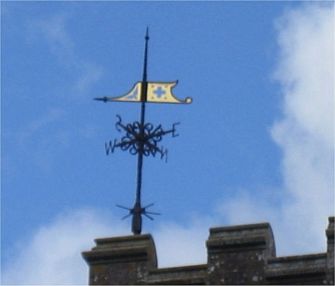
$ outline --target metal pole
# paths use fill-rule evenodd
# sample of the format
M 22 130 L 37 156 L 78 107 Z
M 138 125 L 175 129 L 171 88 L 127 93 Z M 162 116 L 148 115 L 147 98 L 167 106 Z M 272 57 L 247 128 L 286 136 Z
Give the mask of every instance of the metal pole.
M 133 210 L 132 232 L 135 234 L 140 234 L 142 227 L 142 212 L 143 212 L 141 204 L 141 198 L 142 176 L 143 163 L 144 147 L 144 140 L 145 132 L 144 134 L 145 116 L 145 112 L 147 97 L 147 65 L 148 43 L 149 38 L 148 31 L 147 27 L 145 38 L 144 64 L 141 94 L 141 104 L 140 127 L 140 136 L 138 152 L 137 173 L 137 183 L 135 203 Z

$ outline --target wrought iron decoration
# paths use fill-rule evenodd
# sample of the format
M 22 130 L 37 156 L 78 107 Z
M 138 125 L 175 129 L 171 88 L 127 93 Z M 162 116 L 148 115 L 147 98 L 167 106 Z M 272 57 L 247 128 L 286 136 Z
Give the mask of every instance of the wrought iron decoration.
M 178 136 L 176 130 L 176 126 L 180 123 L 174 123 L 171 129 L 165 131 L 160 124 L 155 127 L 153 124 L 145 122 L 145 115 L 146 103 L 168 103 L 179 104 L 186 103 L 188 104 L 192 102 L 191 97 L 184 100 L 177 99 L 172 93 L 172 89 L 178 82 L 147 82 L 147 63 L 149 35 L 147 27 L 145 38 L 144 64 L 142 81 L 135 84 L 130 92 L 122 96 L 116 97 L 106 97 L 95 98 L 95 100 L 106 102 L 141 102 L 141 108 L 140 121 L 136 121 L 132 123 L 123 124 L 121 116 L 117 115 L 117 121 L 115 126 L 117 131 L 125 133 L 120 140 L 115 139 L 105 144 L 106 155 L 113 153 L 118 148 L 124 151 L 129 151 L 130 154 L 137 155 L 137 182 L 135 202 L 134 206 L 130 208 L 119 205 L 116 206 L 130 211 L 122 220 L 132 215 L 132 230 L 133 234 L 141 234 L 142 228 L 142 214 L 151 220 L 154 218 L 150 215 L 159 215 L 159 213 L 146 210 L 154 204 L 152 203 L 143 207 L 142 208 L 141 199 L 142 173 L 143 165 L 143 157 L 154 156 L 159 155 L 161 159 L 167 160 L 167 155 L 168 151 L 163 147 L 158 145 L 162 140 L 165 135 L 170 134 L 174 137 Z
M 106 156 L 114 152 L 115 148 L 119 148 L 123 151 L 129 151 L 129 154 L 136 155 L 143 151 L 143 156 L 151 156 L 155 157 L 157 153 L 160 155 L 161 159 L 165 158 L 167 162 L 167 156 L 168 150 L 163 147 L 159 147 L 158 144 L 162 140 L 163 136 L 171 133 L 173 138 L 179 136 L 176 132 L 176 127 L 179 123 L 174 123 L 171 129 L 166 131 L 159 124 L 155 129 L 153 124 L 149 123 L 146 123 L 142 126 L 140 122 L 136 121 L 131 124 L 124 125 L 120 116 L 117 115 L 118 120 L 116 124 L 116 129 L 120 132 L 124 131 L 127 133 L 119 140 L 115 139 L 105 144 Z M 142 150 L 141 142 L 144 145 Z

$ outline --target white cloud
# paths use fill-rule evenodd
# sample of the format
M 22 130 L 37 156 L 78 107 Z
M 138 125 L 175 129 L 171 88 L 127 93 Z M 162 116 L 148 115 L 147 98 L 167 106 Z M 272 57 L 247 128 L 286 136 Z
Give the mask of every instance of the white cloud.
M 2 274 L 2 284 L 55 284 L 59 285 L 70 284 L 82 284 L 87 285 L 88 279 L 88 267 L 81 256 L 81 252 L 91 249 L 94 245 L 94 239 L 98 237 L 109 237 L 121 235 L 129 235 L 129 222 L 123 222 L 108 212 L 103 212 L 91 209 L 73 210 L 61 215 L 49 224 L 39 228 L 30 240 L 26 241 L 17 248 L 17 255 L 7 264 Z M 206 223 L 194 223 L 189 227 L 183 227 L 173 223 L 167 223 L 153 231 L 158 257 L 159 267 L 195 263 L 205 263 L 206 252 L 205 243 L 208 231 Z
M 75 49 L 75 45 L 71 37 L 66 28 L 66 24 L 68 16 L 63 13 L 59 14 L 56 14 L 47 18 L 43 18 L 35 19 L 27 24 L 27 39 L 30 44 L 36 43 L 43 46 L 45 42 L 49 50 L 57 59 L 61 64 L 67 66 L 67 67 L 71 66 L 72 62 L 75 57 L 74 51 Z M 43 42 L 39 42 L 42 38 Z
M 302 9 L 290 11 L 278 22 L 279 44 L 282 53 L 276 76 L 283 88 L 284 104 L 284 117 L 272 127 L 273 138 L 283 151 L 282 169 L 284 184 L 284 195 L 290 196 L 282 210 L 281 229 L 288 233 L 286 242 L 294 249 L 300 251 L 314 251 L 325 248 L 324 231 L 327 222 L 326 218 L 334 213 L 334 90 L 334 80 L 335 76 L 334 67 L 335 56 L 334 37 L 334 5 L 329 5 L 317 4 L 313 5 L 307 5 Z M 299 238 L 306 230 L 309 234 Z
M 173 222 L 169 222 L 161 223 L 153 232 L 158 259 L 159 267 L 167 267 L 183 265 L 202 264 L 207 263 L 207 257 L 206 240 L 208 239 L 209 231 L 209 226 L 213 226 L 214 220 L 208 217 L 198 217 L 189 220 L 191 221 L 187 225 L 183 225 Z
M 108 213 L 99 213 L 91 209 L 83 209 L 66 213 L 61 215 L 54 221 L 47 225 L 40 228 L 29 241 L 25 241 L 17 250 L 18 254 L 6 267 L 2 273 L 2 284 L 54 284 L 58 285 L 65 284 L 87 284 L 88 280 L 88 268 L 81 256 L 81 251 L 88 250 L 93 246 L 93 240 L 98 237 L 102 237 L 114 235 L 123 235 L 128 233 L 128 228 L 121 224 L 119 218 L 114 218 Z
M 35 20 L 28 25 L 28 31 L 27 35 L 28 41 L 37 43 L 41 45 L 40 39 L 46 42 L 49 50 L 57 59 L 58 62 L 65 68 L 71 71 L 72 74 L 77 76 L 75 80 L 73 81 L 72 86 L 74 95 L 81 95 L 90 90 L 90 89 L 103 75 L 103 68 L 99 65 L 87 59 L 78 57 L 77 49 L 75 43 L 67 26 L 69 15 L 65 13 L 60 13 L 47 18 L 43 18 Z
M 34 136 L 37 133 L 41 131 L 46 128 L 48 128 L 50 124 L 60 121 L 64 116 L 66 113 L 63 109 L 57 108 L 52 108 L 48 110 L 38 118 L 33 120 L 29 123 L 20 131 L 19 131 L 17 135 L 20 146 L 24 146 L 27 140 Z
M 252 223 L 267 222 L 272 221 L 276 218 L 276 214 L 273 213 L 273 208 L 272 199 L 269 194 L 261 196 L 256 196 L 249 191 L 245 190 L 241 190 L 236 192 L 235 196 L 229 200 L 226 199 L 224 203 L 219 204 L 217 208 L 218 213 L 223 217 L 231 224 L 241 224 Z
M 70 134 L 69 130 L 63 128 L 66 120 L 67 112 L 61 108 L 50 108 L 29 122 L 25 123 L 25 125 L 18 130 L 9 132 L 14 136 L 15 143 L 17 141 L 17 152 L 26 153 L 27 148 L 31 150 L 29 153 L 30 159 L 30 163 L 32 163 L 32 167 L 37 167 L 39 171 L 50 172 L 54 164 L 55 157 L 54 156 L 54 148 L 64 148 L 68 147 L 70 140 Z M 48 136 L 44 135 L 48 132 Z
M 90 89 L 91 86 L 95 83 L 102 77 L 103 73 L 103 68 L 95 64 L 82 62 L 81 66 L 81 70 L 80 75 L 74 84 L 74 88 L 77 93 L 78 91 L 82 93 Z
M 324 231 L 327 225 L 327 217 L 334 214 L 334 61 L 334 10 L 333 5 L 320 4 L 306 5 L 294 10 L 287 11 L 277 22 L 278 40 L 280 51 L 279 63 L 274 75 L 281 85 L 283 98 L 283 117 L 272 126 L 271 133 L 272 137 L 282 150 L 283 154 L 281 165 L 283 184 L 281 192 L 281 199 L 276 207 L 271 207 L 267 197 L 254 198 L 244 191 L 221 207 L 222 214 L 228 217 L 232 223 L 241 223 L 266 219 L 271 222 L 274 229 L 277 248 L 281 255 L 288 254 L 324 251 L 326 246 Z
M 284 92 L 284 105 L 285 120 L 292 129 L 294 127 L 298 129 L 290 131 L 296 135 L 300 130 L 312 137 L 316 137 L 326 145 L 331 146 L 334 142 L 334 137 L 333 135 L 334 127 L 333 123 L 334 97 L 334 7 L 316 5 L 311 6 L 307 6 L 302 10 L 294 10 L 289 12 L 278 22 L 279 40 L 279 45 L 281 49 L 281 61 L 276 74 L 278 79 L 282 85 Z

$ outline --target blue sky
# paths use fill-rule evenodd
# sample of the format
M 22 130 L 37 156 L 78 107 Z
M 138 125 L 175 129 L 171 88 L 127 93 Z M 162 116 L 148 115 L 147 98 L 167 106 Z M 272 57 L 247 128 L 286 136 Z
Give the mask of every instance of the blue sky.
M 92 239 L 100 236 L 130 234 L 130 221 L 119 221 L 125 213 L 114 204 L 133 205 L 136 177 L 136 157 L 120 151 L 110 156 L 105 156 L 104 143 L 120 135 L 115 129 L 116 115 L 120 113 L 125 123 L 138 120 L 140 106 L 135 104 L 94 102 L 92 98 L 99 96 L 117 96 L 125 93 L 142 77 L 145 28 L 150 27 L 148 79 L 152 81 L 180 81 L 173 91 L 178 98 L 193 97 L 192 105 L 147 105 L 147 121 L 169 128 L 174 122 L 182 122 L 178 127 L 179 138 L 164 138 L 163 145 L 169 149 L 168 164 L 157 158 L 146 158 L 144 164 L 143 203 L 155 203 L 154 210 L 163 214 L 154 221 L 144 221 L 144 231 L 153 233 L 164 266 L 175 263 L 164 256 L 163 240 L 170 238 L 171 229 L 186 243 L 199 232 L 199 242 L 204 246 L 209 227 L 241 223 L 270 222 L 274 230 L 278 255 L 321 251 L 325 250 L 324 231 L 328 216 L 333 214 L 333 118 L 334 66 L 325 57 L 334 57 L 332 35 L 333 6 L 329 4 L 294 2 L 2 2 L 2 66 L 2 264 L 5 270 L 16 263 L 16 257 L 25 257 L 25 249 L 34 256 L 33 249 L 37 238 L 60 226 L 83 225 L 78 232 L 90 229 L 90 238 L 77 253 L 94 245 Z M 300 227 L 308 218 L 310 225 L 305 232 L 311 232 L 311 239 L 297 243 Z M 200 256 L 192 257 L 190 249 L 184 264 L 204 260 L 205 250 Z M 33 283 L 47 283 L 54 280 L 51 275 Z M 71 283 L 73 277 L 66 277 L 62 283 Z M 315 58 L 315 51 L 323 55 Z

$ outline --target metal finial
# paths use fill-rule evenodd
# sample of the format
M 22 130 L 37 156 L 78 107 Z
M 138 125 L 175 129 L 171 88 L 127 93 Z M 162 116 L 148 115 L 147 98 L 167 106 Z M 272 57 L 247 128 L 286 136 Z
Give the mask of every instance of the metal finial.
M 146 31 L 145 40 L 148 41 L 149 39 L 149 28 L 147 25 Z

